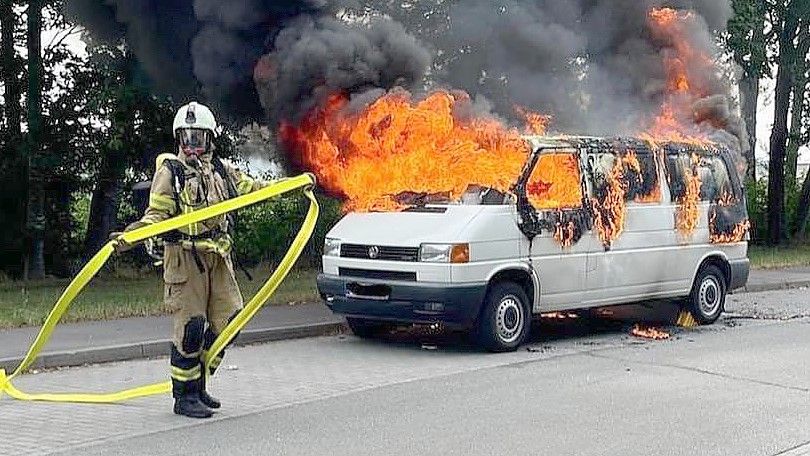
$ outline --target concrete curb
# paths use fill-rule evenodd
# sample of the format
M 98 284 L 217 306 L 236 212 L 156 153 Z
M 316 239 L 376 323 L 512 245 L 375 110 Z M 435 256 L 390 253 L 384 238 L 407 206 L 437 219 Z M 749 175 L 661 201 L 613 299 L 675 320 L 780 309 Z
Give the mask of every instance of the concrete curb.
M 755 284 L 746 285 L 742 290 L 742 292 L 759 292 L 780 290 L 802 288 L 810 287 L 810 280 L 786 280 L 786 281 L 777 283 Z
M 30 369 L 39 369 L 74 366 L 166 356 L 170 354 L 171 343 L 170 339 L 164 339 L 136 343 L 57 352 L 51 352 L 40 354 Z M 234 344 L 239 346 L 283 340 L 322 336 L 346 330 L 345 322 L 327 322 L 321 323 L 262 329 L 243 330 L 237 338 Z M 4 369 L 10 373 L 22 362 L 24 357 L 0 358 L 0 369 Z
M 39 356 L 33 365 L 33 369 L 64 367 L 156 357 L 169 356 L 170 339 L 162 339 L 129 344 L 100 347 L 69 351 L 44 353 Z M 348 330 L 344 322 L 327 322 L 265 329 L 244 330 L 236 340 L 235 345 L 245 345 L 291 339 L 322 336 Z M 778 283 L 750 284 L 735 293 L 761 292 L 806 287 L 810 288 L 810 280 L 786 280 Z M 23 357 L 0 358 L 0 368 L 10 372 L 19 365 Z

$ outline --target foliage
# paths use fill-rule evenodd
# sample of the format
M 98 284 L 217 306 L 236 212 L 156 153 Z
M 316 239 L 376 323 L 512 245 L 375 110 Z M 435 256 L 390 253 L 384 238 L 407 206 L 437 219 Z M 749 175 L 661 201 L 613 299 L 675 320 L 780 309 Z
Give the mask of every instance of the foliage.
M 291 244 L 301 225 L 310 202 L 299 194 L 280 197 L 261 204 L 246 208 L 239 212 L 235 243 L 236 256 L 244 263 L 250 265 L 266 262 L 276 266 Z M 327 233 L 342 216 L 340 206 L 338 201 L 322 196 L 318 198 L 321 206 L 321 212 L 312 238 L 306 247 L 299 262 L 300 265 L 314 267 L 319 265 L 323 243 Z
M 727 32 L 724 37 L 724 43 L 727 49 L 731 52 L 735 62 L 743 69 L 747 76 L 760 78 L 765 76 L 768 69 L 767 42 L 763 32 L 765 17 L 765 3 L 761 0 L 731 0 L 734 13 L 727 26 Z
M 751 237 L 752 241 L 757 242 L 763 241 L 766 237 L 767 231 L 766 216 L 768 184 L 766 179 L 761 178 L 754 181 L 747 181 L 745 184 L 746 196 L 748 207 L 748 213 L 751 224 Z
M 764 243 L 767 238 L 767 217 L 768 195 L 768 180 L 763 177 L 755 181 L 746 182 L 745 186 L 749 217 L 752 225 L 751 234 L 752 241 L 757 244 Z M 788 233 L 794 232 L 799 220 L 797 216 L 800 204 L 802 204 L 800 187 L 795 185 L 788 185 L 785 189 L 785 196 L 784 215 L 785 227 Z

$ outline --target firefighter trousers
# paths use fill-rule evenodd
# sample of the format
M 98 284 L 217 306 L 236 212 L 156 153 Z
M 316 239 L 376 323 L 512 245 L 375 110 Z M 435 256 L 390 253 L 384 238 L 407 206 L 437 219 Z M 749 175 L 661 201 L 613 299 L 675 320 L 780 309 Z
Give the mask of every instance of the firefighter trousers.
M 204 381 L 203 362 L 205 351 L 210 348 L 216 338 L 243 306 L 242 296 L 237 283 L 230 255 L 224 255 L 214 252 L 194 252 L 174 243 L 166 246 L 164 256 L 164 303 L 174 313 L 173 344 L 171 356 L 171 374 L 174 397 L 198 393 Z M 224 350 L 210 364 L 210 373 L 214 372 L 224 356 Z

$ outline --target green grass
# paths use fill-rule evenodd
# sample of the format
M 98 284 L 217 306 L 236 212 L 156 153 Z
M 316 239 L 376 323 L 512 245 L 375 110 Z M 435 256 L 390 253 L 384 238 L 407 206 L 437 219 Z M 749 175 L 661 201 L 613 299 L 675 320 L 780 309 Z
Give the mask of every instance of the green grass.
M 774 269 L 792 267 L 810 266 L 810 245 L 802 245 L 777 247 L 753 246 L 749 246 L 749 256 L 752 267 L 764 269 Z
M 77 299 L 63 318 L 64 322 L 108 319 L 139 316 L 162 315 L 169 312 L 162 302 L 163 284 L 159 274 L 144 278 L 95 278 Z M 36 325 L 42 324 L 68 282 L 50 280 L 32 284 L 27 289 L 20 283 L 0 283 L 0 328 L 5 328 Z M 307 302 L 317 302 L 319 299 L 315 283 L 316 271 L 312 270 L 292 271 L 270 300 L 270 305 L 289 305 Z M 253 295 L 269 276 L 270 272 L 266 267 L 251 271 L 254 278 L 252 282 L 247 280 L 242 272 L 237 272 L 237 277 L 246 301 Z

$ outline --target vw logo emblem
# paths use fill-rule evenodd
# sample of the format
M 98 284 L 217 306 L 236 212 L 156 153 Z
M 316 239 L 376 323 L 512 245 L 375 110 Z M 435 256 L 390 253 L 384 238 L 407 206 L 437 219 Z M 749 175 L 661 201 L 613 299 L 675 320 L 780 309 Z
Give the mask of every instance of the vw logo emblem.
M 370 246 L 368 250 L 368 255 L 370 259 L 377 259 L 380 253 L 380 250 L 378 246 Z

